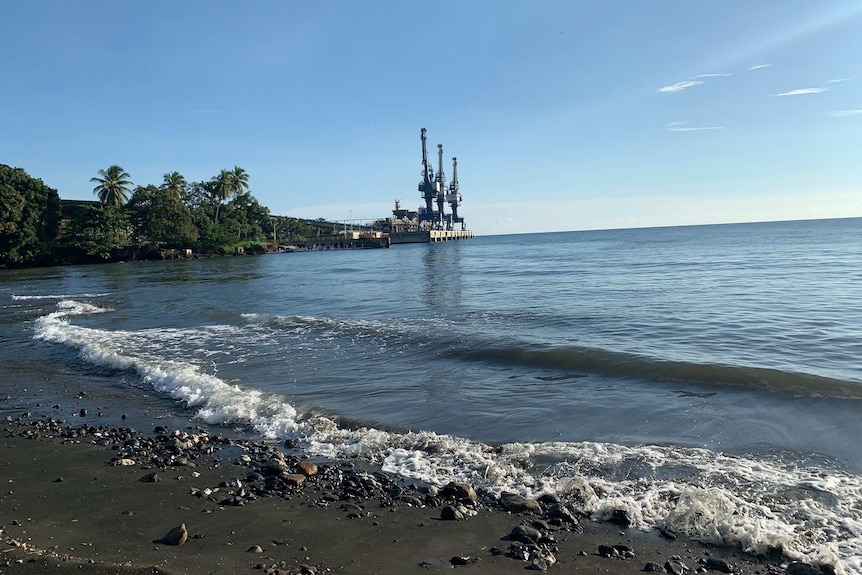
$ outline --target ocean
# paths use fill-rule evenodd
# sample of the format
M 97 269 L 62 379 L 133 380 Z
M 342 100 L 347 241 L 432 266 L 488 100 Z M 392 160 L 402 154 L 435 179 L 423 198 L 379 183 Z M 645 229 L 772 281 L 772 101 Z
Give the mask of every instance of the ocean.
M 781 548 L 793 559 L 831 563 L 846 574 L 862 571 L 862 219 L 828 220 L 494 236 L 447 243 L 394 246 L 390 249 L 293 253 L 175 261 L 126 263 L 0 272 L 0 414 L 64 417 L 73 422 L 149 425 L 207 425 L 266 440 L 294 440 L 315 459 L 359 459 L 412 480 L 441 484 L 460 479 L 495 492 L 554 493 L 572 500 L 598 520 L 624 508 L 640 529 L 660 527 L 710 543 L 738 546 L 755 554 Z

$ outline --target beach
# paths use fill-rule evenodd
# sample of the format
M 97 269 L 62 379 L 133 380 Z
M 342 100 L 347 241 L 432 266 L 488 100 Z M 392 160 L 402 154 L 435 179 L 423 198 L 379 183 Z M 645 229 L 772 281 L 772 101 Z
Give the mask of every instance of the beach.
M 333 485 L 322 466 L 300 486 L 239 504 L 233 498 L 243 484 L 251 487 L 248 453 L 272 453 L 273 447 L 235 442 L 223 437 L 201 443 L 207 447 L 185 451 L 165 447 L 172 439 L 195 436 L 194 430 L 162 430 L 149 437 L 168 437 L 154 453 L 175 452 L 173 464 L 157 467 L 146 457 L 127 458 L 135 463 L 118 464 L 129 429 L 50 423 L 47 418 L 25 419 L 9 417 L 2 426 L 0 520 L 3 544 L 0 573 L 125 573 L 220 574 L 250 572 L 375 574 L 415 572 L 455 568 L 464 572 L 509 574 L 542 568 L 533 561 L 506 556 L 514 527 L 548 519 L 548 513 L 512 513 L 482 499 L 467 507 L 476 514 L 461 520 L 441 520 L 445 497 L 437 507 L 401 500 L 344 496 L 344 485 Z M 731 549 L 707 546 L 682 538 L 670 540 L 656 532 L 647 533 L 579 516 L 577 525 L 550 521 L 552 565 L 544 564 L 549 573 L 638 573 L 650 563 L 663 566 L 674 558 L 694 571 L 726 561 L 736 573 L 784 573 L 779 557 L 757 558 Z M 170 545 L 162 539 L 179 525 L 185 525 L 189 536 L 183 545 Z M 606 557 L 599 554 L 599 545 L 629 547 L 631 556 Z M 216 489 L 208 497 L 201 494 L 206 489 Z
M 0 501 L 2 537 L 27 542 L 39 550 L 93 562 L 187 572 L 314 568 L 346 573 L 398 572 L 421 567 L 478 570 L 641 570 L 677 555 L 690 569 L 707 568 L 705 551 L 752 572 L 794 560 L 841 574 L 862 573 L 860 370 L 858 366 L 859 282 L 845 270 L 859 269 L 855 235 L 862 220 L 496 237 L 392 249 L 3 271 L 0 292 L 0 421 L 6 421 L 0 483 L 15 482 Z M 185 523 L 189 540 L 179 548 L 155 542 Z

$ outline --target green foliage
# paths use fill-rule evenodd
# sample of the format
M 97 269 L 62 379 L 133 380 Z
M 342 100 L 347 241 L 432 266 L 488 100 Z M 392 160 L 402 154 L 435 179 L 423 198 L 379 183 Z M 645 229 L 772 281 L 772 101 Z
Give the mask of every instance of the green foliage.
M 59 195 L 57 191 L 45 185 L 40 179 L 32 178 L 22 169 L 0 164 L 0 264 L 30 264 L 48 263 L 50 259 L 50 250 L 57 234 L 61 212 Z
M 174 171 L 163 175 L 163 183 L 161 187 L 178 200 L 180 200 L 188 186 L 185 177 L 177 171 Z
M 181 202 L 177 188 L 167 183 L 161 187 L 150 186 L 137 186 L 127 206 L 132 223 L 134 244 L 139 247 L 160 248 L 186 248 L 191 246 L 198 240 L 199 232 L 193 221 L 190 210 Z
M 129 175 L 123 168 L 118 165 L 112 165 L 106 170 L 98 170 L 99 177 L 91 178 L 91 182 L 98 183 L 93 191 L 98 196 L 99 200 L 103 205 L 110 206 L 119 207 L 125 204 L 128 200 L 129 193 L 132 183 L 129 179 Z
M 239 166 L 223 171 L 209 180 L 189 183 L 178 171 L 165 173 L 161 185 L 137 186 L 132 194 L 130 176 L 117 164 L 99 172 L 99 177 L 92 178 L 100 202 L 70 202 L 63 205 L 65 221 L 58 240 L 61 201 L 57 192 L 22 171 L 0 164 L 0 263 L 22 265 L 108 261 L 144 257 L 162 257 L 162 250 L 190 248 L 199 253 L 230 254 L 240 247 L 247 253 L 262 253 L 276 238 L 282 243 L 331 234 L 334 224 L 322 218 L 311 220 L 272 216 L 249 191 L 249 174 Z
M 235 166 L 233 170 L 221 170 L 219 174 L 212 179 L 213 189 L 212 188 L 213 197 L 216 201 L 215 208 L 214 221 L 218 222 L 220 208 L 222 203 L 235 196 L 243 194 L 249 187 L 248 180 L 249 176 L 245 170 L 239 166 Z
M 128 211 L 123 208 L 110 205 L 99 207 L 87 207 L 81 210 L 70 223 L 64 243 L 64 253 L 74 261 L 80 260 L 87 261 L 106 261 L 114 258 L 123 250 L 129 248 L 129 231 L 130 225 Z

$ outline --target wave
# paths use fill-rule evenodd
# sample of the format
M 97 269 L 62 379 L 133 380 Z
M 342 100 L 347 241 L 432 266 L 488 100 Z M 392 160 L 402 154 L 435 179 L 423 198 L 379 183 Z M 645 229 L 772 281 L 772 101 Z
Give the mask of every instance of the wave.
M 38 295 L 11 295 L 11 299 L 14 301 L 33 300 L 41 300 L 45 299 L 52 300 L 62 300 L 85 299 L 103 297 L 111 295 L 110 293 L 92 293 L 94 294 L 85 293 L 83 294 L 70 294 L 56 295 L 52 294 Z
M 640 529 L 663 527 L 708 543 L 736 545 L 756 554 L 779 548 L 791 558 L 834 565 L 840 574 L 862 571 L 862 523 L 857 510 L 862 507 L 862 481 L 857 475 L 820 466 L 801 466 L 763 458 L 730 456 L 703 449 L 651 445 L 631 446 L 592 442 L 562 442 L 487 444 L 431 431 L 403 432 L 347 425 L 334 418 L 312 412 L 300 413 L 285 396 L 265 393 L 246 384 L 228 382 L 186 361 L 172 361 L 142 351 L 141 340 L 165 338 L 165 330 L 126 332 L 80 327 L 69 321 L 76 316 L 110 312 L 107 308 L 72 300 L 60 300 L 55 311 L 39 318 L 35 324 L 35 338 L 75 348 L 87 362 L 134 372 L 155 390 L 182 402 L 200 419 L 214 425 L 243 425 L 265 438 L 296 439 L 310 455 L 328 458 L 362 458 L 402 477 L 440 485 L 452 480 L 466 481 L 495 493 L 510 491 L 532 496 L 553 493 L 573 501 L 596 519 L 607 519 L 616 510 L 625 509 Z M 566 367 L 601 368 L 620 360 L 619 355 L 580 354 L 523 350 L 514 360 Z M 249 322 L 289 322 L 293 325 L 329 323 L 297 316 L 286 320 L 248 316 Z M 511 350 L 485 350 L 463 354 L 469 359 L 511 357 Z M 224 330 L 243 328 L 212 326 L 201 329 L 197 337 L 225 338 Z M 651 364 L 631 356 L 631 373 Z M 702 366 L 682 368 L 702 373 Z M 189 334 L 176 333 L 167 337 L 184 338 Z
M 568 372 L 577 371 L 621 377 L 647 379 L 664 382 L 696 383 L 712 385 L 738 386 L 765 391 L 782 392 L 811 397 L 831 397 L 849 399 L 862 399 L 862 384 L 811 374 L 759 367 L 710 364 L 655 359 L 628 353 L 581 347 L 552 348 L 545 346 L 514 346 L 505 347 L 465 348 L 452 352 L 466 360 L 525 365 Z
M 410 338 L 405 343 L 426 346 L 430 354 L 445 349 L 447 357 L 464 361 L 533 367 L 558 373 L 537 375 L 537 379 L 548 381 L 577 379 L 592 374 L 673 383 L 715 386 L 735 386 L 762 391 L 784 393 L 807 397 L 828 397 L 846 399 L 862 399 L 862 384 L 813 374 L 761 367 L 728 365 L 666 360 L 611 350 L 573 346 L 562 347 L 518 341 L 508 341 L 501 344 L 500 338 L 493 339 L 442 319 L 430 318 L 420 325 L 392 320 L 345 320 L 295 315 L 241 314 L 247 323 L 279 330 L 308 331 L 321 330 L 330 335 L 337 334 L 352 339 L 374 336 L 385 338 Z

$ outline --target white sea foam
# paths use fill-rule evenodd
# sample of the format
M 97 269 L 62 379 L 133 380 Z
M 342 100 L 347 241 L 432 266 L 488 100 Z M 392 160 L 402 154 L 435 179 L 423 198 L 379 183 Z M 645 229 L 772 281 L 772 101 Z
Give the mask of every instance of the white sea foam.
M 453 480 L 467 481 L 495 493 L 510 491 L 535 496 L 550 492 L 570 497 L 596 519 L 606 519 L 617 509 L 625 509 L 639 529 L 663 527 L 706 542 L 739 546 L 755 554 L 779 547 L 791 558 L 834 565 L 838 573 L 862 573 L 862 481 L 858 475 L 816 467 L 799 467 L 759 458 L 736 457 L 701 449 L 660 446 L 630 446 L 590 442 L 511 443 L 494 447 L 467 439 L 428 432 L 395 433 L 371 428 L 348 429 L 321 415 L 299 414 L 286 398 L 227 381 L 189 362 L 164 359 L 172 346 L 191 345 L 203 351 L 211 350 L 218 340 L 224 347 L 219 353 L 230 354 L 230 340 L 242 336 L 243 327 L 213 326 L 187 330 L 108 331 L 72 325 L 69 317 L 110 311 L 78 300 L 60 300 L 58 310 L 37 320 L 36 337 L 76 348 L 87 361 L 121 369 L 133 369 L 157 391 L 185 403 L 201 419 L 213 424 L 246 424 L 265 438 L 297 438 L 312 455 L 334 458 L 363 458 L 406 478 L 440 484 Z M 295 318 L 294 324 L 319 323 L 312 318 Z M 270 320 L 255 316 L 245 318 L 253 324 Z
M 16 301 L 27 300 L 41 300 L 45 299 L 52 300 L 62 300 L 85 299 L 110 296 L 110 293 L 92 293 L 94 294 L 85 293 L 83 294 L 75 294 L 55 295 L 51 294 L 41 295 L 12 295 L 11 299 Z

